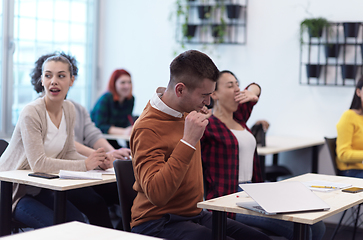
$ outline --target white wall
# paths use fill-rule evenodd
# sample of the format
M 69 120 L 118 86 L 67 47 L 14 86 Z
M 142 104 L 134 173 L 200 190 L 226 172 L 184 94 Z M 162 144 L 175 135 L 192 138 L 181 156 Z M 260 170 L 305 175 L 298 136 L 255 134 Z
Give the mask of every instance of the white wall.
M 343 111 L 349 107 L 353 92 L 353 87 L 328 87 L 299 85 L 299 24 L 304 18 L 309 17 L 307 10 L 315 17 L 325 17 L 331 21 L 363 21 L 360 11 L 352 11 L 363 7 L 363 1 L 347 0 L 343 3 L 338 0 L 325 0 L 315 1 L 297 0 L 293 1 L 287 0 L 250 0 L 248 7 L 248 37 L 246 45 L 235 46 L 229 45 L 219 46 L 211 56 L 219 68 L 232 70 L 239 77 L 241 84 L 245 85 L 253 81 L 259 83 L 262 87 L 262 96 L 251 117 L 250 124 L 261 118 L 267 119 L 271 124 L 268 134 L 276 134 L 310 136 L 336 135 L 335 125 Z M 99 59 L 100 79 L 102 83 L 99 95 L 104 91 L 109 77 L 115 68 L 125 68 L 131 72 L 134 85 L 134 94 L 136 98 L 135 114 L 140 114 L 147 101 L 157 87 L 166 85 L 169 78 L 169 65 L 174 57 L 174 51 L 182 52 L 175 40 L 175 22 L 168 20 L 174 8 L 174 1 L 166 0 L 145 1 L 102 0 L 100 4 L 100 40 Z M 201 46 L 191 44 L 190 48 L 196 48 Z
M 354 88 L 349 87 L 308 86 L 299 84 L 299 24 L 304 18 L 315 17 L 324 17 L 331 21 L 363 21 L 362 13 L 358 9 L 363 9 L 363 1 L 353 0 L 321 0 L 317 1 L 297 0 L 250 0 L 248 4 L 248 13 L 247 44 L 239 46 L 229 45 L 220 46 L 213 51 L 212 58 L 221 70 L 228 69 L 234 72 L 240 80 L 242 86 L 254 81 L 262 86 L 262 94 L 259 102 L 256 106 L 249 122 L 250 126 L 258 119 L 267 119 L 270 123 L 268 134 L 323 137 L 336 135 L 335 126 L 343 112 L 349 107 L 353 94 Z M 156 0 L 152 1 L 100 0 L 100 38 L 99 63 L 101 88 L 98 95 L 101 95 L 113 70 L 117 68 L 124 68 L 130 71 L 133 80 L 136 102 L 134 113 L 139 115 L 157 87 L 167 85 L 169 77 L 169 64 L 175 56 L 174 51 L 181 51 L 175 40 L 175 21 L 170 21 L 169 17 L 174 8 L 174 1 L 166 0 Z M 299 174 L 311 168 L 306 158 L 310 156 L 310 150 L 302 150 L 282 155 L 281 159 L 290 166 L 295 174 Z M 319 172 L 333 174 L 325 145 L 319 152 Z M 188 47 L 197 49 L 201 46 L 192 45 Z

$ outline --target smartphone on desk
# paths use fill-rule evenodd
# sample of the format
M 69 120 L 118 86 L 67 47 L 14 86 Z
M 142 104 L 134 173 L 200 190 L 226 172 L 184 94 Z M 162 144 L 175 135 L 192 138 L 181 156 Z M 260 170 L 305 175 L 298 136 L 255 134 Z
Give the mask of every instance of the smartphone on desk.
M 342 192 L 355 193 L 362 192 L 363 190 L 363 188 L 357 187 L 352 187 L 344 189 L 343 188 Z
M 60 178 L 58 177 L 60 176 L 51 174 L 39 172 L 35 172 L 33 173 L 29 173 L 28 176 L 38 177 L 42 178 L 51 179 Z

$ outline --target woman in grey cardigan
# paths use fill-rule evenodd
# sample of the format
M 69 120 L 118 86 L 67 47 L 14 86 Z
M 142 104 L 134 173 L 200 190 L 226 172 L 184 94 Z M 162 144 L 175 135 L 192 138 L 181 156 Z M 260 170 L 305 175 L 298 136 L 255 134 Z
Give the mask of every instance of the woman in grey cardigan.
M 70 86 L 72 86 L 74 81 L 72 66 L 68 59 L 60 55 L 47 58 L 42 67 L 42 75 L 40 79 L 45 93 L 44 97 L 38 99 L 25 106 L 19 118 L 8 147 L 0 159 L 0 171 L 4 171 L 20 169 L 30 169 L 35 172 L 58 173 L 60 169 L 67 170 L 86 171 L 99 167 L 107 168 L 112 165 L 106 158 L 106 154 L 103 149 L 99 149 L 87 158 L 77 153 L 75 148 L 73 131 L 75 122 L 75 113 L 74 106 L 68 101 L 64 100 L 68 92 Z M 13 216 L 16 220 L 24 223 L 30 227 L 37 228 L 53 225 L 53 195 L 51 191 L 34 187 L 18 184 L 14 184 L 13 195 Z M 67 205 L 67 221 L 77 220 L 84 221 L 84 218 L 78 209 L 68 202 Z

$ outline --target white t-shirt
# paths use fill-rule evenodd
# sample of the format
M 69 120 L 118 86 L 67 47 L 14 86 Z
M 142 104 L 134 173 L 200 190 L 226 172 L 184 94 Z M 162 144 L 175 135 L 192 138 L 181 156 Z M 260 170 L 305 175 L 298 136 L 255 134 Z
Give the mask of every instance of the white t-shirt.
M 238 130 L 230 129 L 237 139 L 239 148 L 239 182 L 243 182 L 250 181 L 252 180 L 253 168 L 253 162 L 254 154 L 256 146 L 256 140 L 254 136 L 248 131 L 246 129 L 242 130 Z
M 61 152 L 63 148 L 67 138 L 66 123 L 64 116 L 64 111 L 62 111 L 62 116 L 59 128 L 56 127 L 50 118 L 50 117 L 47 111 L 47 118 L 48 130 L 44 144 L 44 148 L 46 156 L 54 158 Z

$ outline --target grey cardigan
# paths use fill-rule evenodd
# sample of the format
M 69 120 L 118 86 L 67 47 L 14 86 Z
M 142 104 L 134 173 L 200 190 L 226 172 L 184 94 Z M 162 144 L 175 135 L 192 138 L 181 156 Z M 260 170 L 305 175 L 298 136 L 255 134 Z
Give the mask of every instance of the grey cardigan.
M 93 122 L 92 121 L 89 114 L 85 108 L 80 104 L 70 100 L 73 104 L 75 108 L 76 114 L 76 120 L 74 132 L 75 134 L 75 140 L 80 143 L 92 148 L 97 141 L 103 137 L 101 130 L 97 128 Z
M 65 99 L 63 105 L 63 109 L 67 127 L 67 138 L 64 147 L 60 153 L 54 158 L 46 157 L 44 149 L 44 143 L 47 132 L 47 123 L 45 102 L 44 98 L 39 98 L 25 106 L 20 115 L 8 147 L 0 158 L 0 171 L 4 171 L 26 169 L 30 169 L 35 172 L 57 173 L 62 170 L 86 171 L 85 157 L 77 153 L 74 143 L 75 110 L 73 104 Z M 26 190 L 25 185 L 17 184 L 13 184 L 13 211 L 20 198 L 26 194 Z

